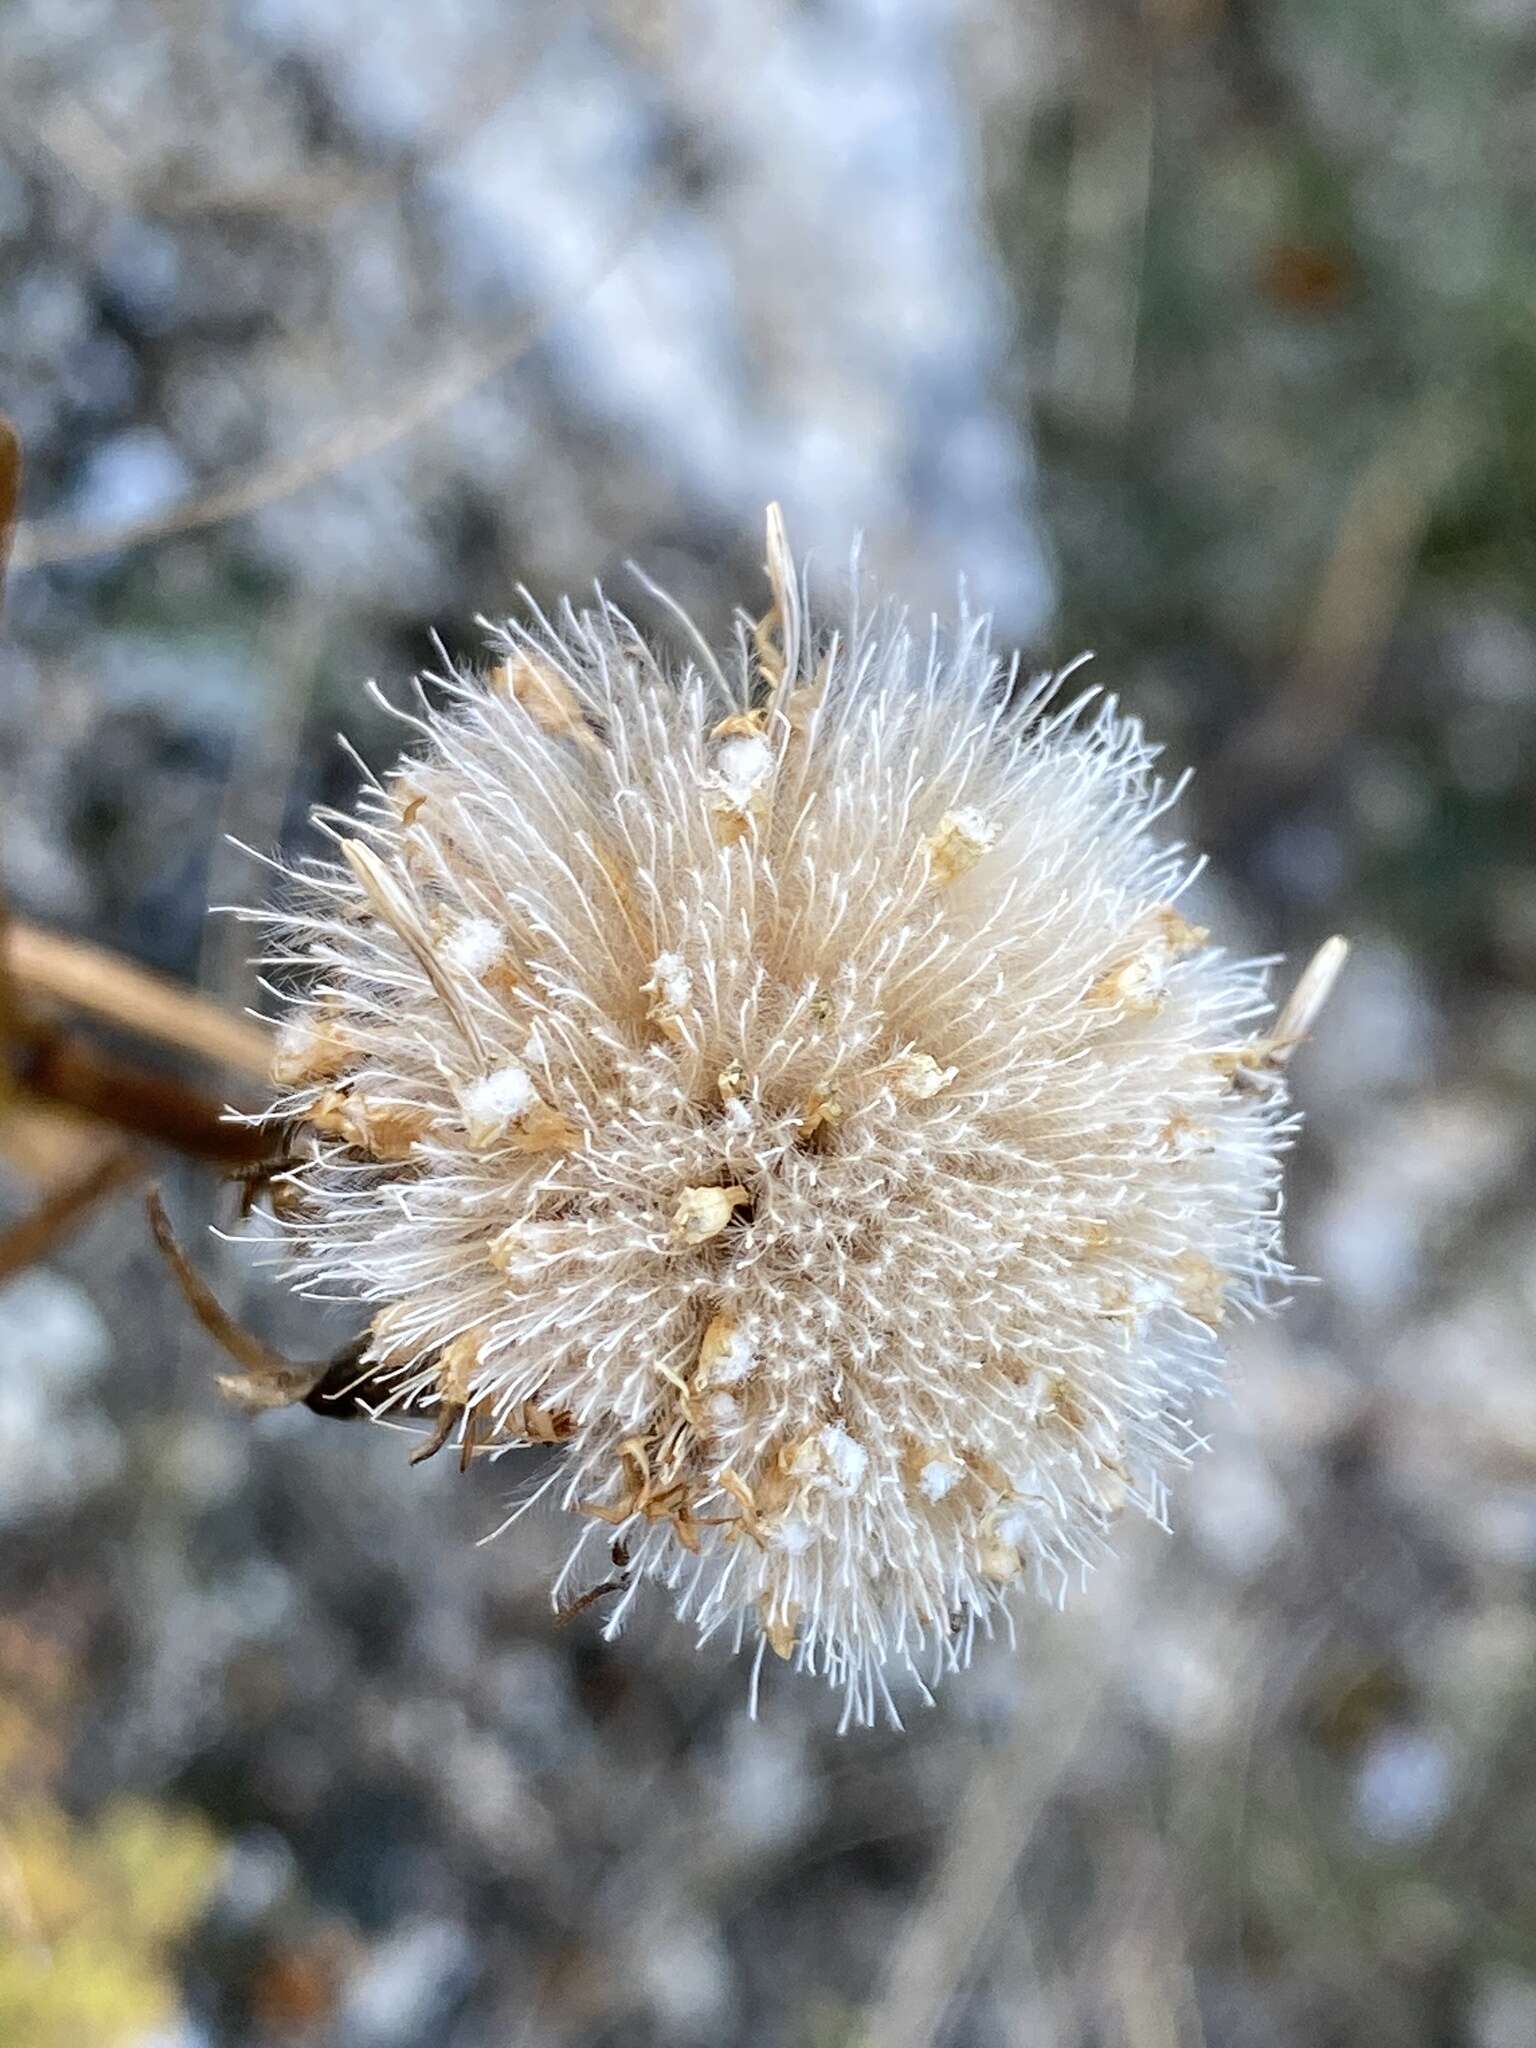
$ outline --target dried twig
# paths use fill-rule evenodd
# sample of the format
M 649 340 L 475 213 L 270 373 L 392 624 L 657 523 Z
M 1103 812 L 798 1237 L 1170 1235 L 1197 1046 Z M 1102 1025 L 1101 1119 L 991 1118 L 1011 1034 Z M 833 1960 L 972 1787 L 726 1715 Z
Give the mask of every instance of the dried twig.
M 127 1148 L 114 1147 L 98 1156 L 86 1169 L 49 1194 L 27 1214 L 0 1235 L 0 1282 L 48 1255 L 60 1239 L 102 1199 L 133 1181 L 141 1169 Z
M 81 1009 L 128 1032 L 196 1055 L 252 1079 L 265 1078 L 271 1056 L 268 1031 L 107 951 L 6 916 L 0 904 L 0 1048 L 5 1056 L 4 1073 L 11 1086 L 43 1102 L 94 1117 L 121 1130 L 228 1167 L 251 1167 L 264 1160 L 271 1147 L 268 1133 L 227 1119 L 221 1102 L 182 1082 L 111 1053 L 51 1018 L 33 1014 L 33 1000 L 47 998 Z
M 239 1375 L 219 1375 L 218 1386 L 230 1400 L 251 1414 L 304 1403 L 318 1413 L 350 1417 L 363 1411 L 358 1371 L 367 1342 L 366 1335 L 353 1340 L 328 1359 L 293 1361 L 235 1322 L 193 1266 L 175 1236 L 157 1187 L 146 1194 L 146 1207 L 155 1242 L 198 1321 L 241 1368 Z
M 0 594 L 3 594 L 4 581 L 15 533 L 23 468 L 21 444 L 13 424 L 4 414 L 0 414 Z
M 3 606 L 5 581 L 15 529 L 22 480 L 23 464 L 20 440 L 10 419 L 0 412 L 0 606 Z M 0 1054 L 9 1040 L 23 1009 L 8 960 L 8 937 L 13 926 L 5 896 L 0 892 Z M 8 1077 L 0 1058 L 0 1092 L 4 1091 Z
M 268 1079 L 272 1047 L 271 1032 L 254 1020 L 237 1016 L 201 996 L 104 949 L 14 919 L 9 923 L 6 959 L 13 982 L 24 995 L 51 998 L 87 1012 L 131 1032 L 193 1054 L 262 1083 Z
M 97 1048 L 77 1036 L 50 1026 L 26 1025 L 13 1043 L 13 1076 L 18 1087 L 42 1101 L 96 1118 L 118 1129 L 226 1167 L 255 1165 L 270 1151 L 271 1139 L 267 1131 L 227 1120 L 220 1103 L 174 1079 L 147 1071 Z
M 599 1601 L 628 1589 L 629 1577 L 620 1573 L 590 1588 L 557 1612 L 554 1624 L 557 1629 L 564 1628 Z

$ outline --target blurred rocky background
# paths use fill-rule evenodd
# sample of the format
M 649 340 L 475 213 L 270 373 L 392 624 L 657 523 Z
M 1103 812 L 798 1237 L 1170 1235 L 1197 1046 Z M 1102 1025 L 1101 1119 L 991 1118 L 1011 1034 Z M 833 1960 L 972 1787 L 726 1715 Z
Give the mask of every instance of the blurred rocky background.
M 1236 1388 L 1178 1494 L 1174 1535 L 1143 1528 L 1064 1616 L 1033 1614 L 907 1731 L 834 1737 L 835 1702 L 781 1681 L 749 1724 L 742 1671 L 648 1607 L 619 1644 L 550 1620 L 548 1526 L 476 1548 L 504 1511 L 506 1468 L 407 1470 L 399 1436 L 294 1414 L 236 1417 L 124 1184 L 0 1291 L 0 2043 L 6 2048 L 482 2048 L 693 2043 L 778 2048 L 1530 2048 L 1536 2012 L 1536 4 L 1519 0 L 217 0 L 7 0 L 0 8 L 0 391 L 30 458 L 0 661 L 0 857 L 10 909 L 242 1005 L 259 1001 L 241 930 L 204 912 L 265 887 L 228 839 L 302 850 L 309 804 L 354 786 L 337 728 L 380 763 L 396 742 L 362 687 L 476 646 L 475 616 L 601 579 L 667 627 L 622 565 L 633 556 L 713 625 L 762 602 L 760 512 L 770 496 L 832 575 L 861 527 L 868 557 L 924 609 L 967 587 L 1041 663 L 1096 648 L 1099 676 L 1199 771 L 1185 822 L 1216 856 L 1206 901 L 1241 944 L 1298 955 L 1340 927 L 1358 951 L 1297 1082 L 1311 1121 L 1292 1162 L 1293 1248 L 1310 1286 L 1280 1323 L 1239 1334 Z M 250 1323 L 303 1353 L 337 1340 L 254 1263 L 218 1175 L 165 1154 L 151 1162 L 203 1267 Z M 9 1087 L 0 1103 L 0 1268 L 20 1226 L 108 1161 L 100 1134 Z

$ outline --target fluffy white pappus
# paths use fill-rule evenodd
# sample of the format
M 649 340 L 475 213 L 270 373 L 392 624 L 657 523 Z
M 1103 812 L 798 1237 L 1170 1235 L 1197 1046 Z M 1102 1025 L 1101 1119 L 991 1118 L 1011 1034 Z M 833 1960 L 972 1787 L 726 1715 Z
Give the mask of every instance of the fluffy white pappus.
M 770 519 L 771 613 L 717 657 L 690 628 L 691 659 L 664 657 L 609 603 L 498 628 L 489 674 L 452 671 L 418 690 L 411 753 L 348 814 L 323 816 L 345 858 L 299 874 L 269 956 L 291 1002 L 271 1119 L 308 1126 L 311 1149 L 280 1204 L 300 1288 L 371 1305 L 371 1358 L 397 1412 L 426 1412 L 470 1454 L 550 1446 L 525 1500 L 553 1496 L 578 1530 L 557 1602 L 607 1580 L 614 1629 L 654 1581 L 701 1633 L 754 1649 L 753 1694 L 765 1649 L 844 1688 L 851 1720 L 891 1712 L 896 1678 L 926 1686 L 964 1662 L 1022 1587 L 1054 1597 L 1097 1556 L 1127 1503 L 1161 1520 L 1166 1476 L 1196 1442 L 1191 1410 L 1219 1378 L 1221 1324 L 1262 1307 L 1282 1277 L 1277 1172 L 1287 1136 L 1283 1033 L 1270 1032 L 1261 966 L 1229 959 L 1177 908 L 1193 868 L 1156 830 L 1171 801 L 1139 726 L 1107 701 L 999 663 L 982 619 L 915 636 L 899 611 L 867 608 L 856 584 L 843 617 L 812 631 L 805 590 Z

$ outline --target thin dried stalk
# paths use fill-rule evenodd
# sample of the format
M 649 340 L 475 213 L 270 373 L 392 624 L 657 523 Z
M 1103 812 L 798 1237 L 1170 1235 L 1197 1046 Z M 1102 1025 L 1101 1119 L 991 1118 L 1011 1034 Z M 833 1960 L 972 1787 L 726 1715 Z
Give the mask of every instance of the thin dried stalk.
M 157 1187 L 146 1193 L 146 1208 L 156 1245 L 175 1277 L 183 1295 L 199 1322 L 241 1368 L 240 1375 L 220 1375 L 217 1383 L 223 1393 L 238 1406 L 252 1413 L 303 1403 L 313 1395 L 335 1362 L 331 1359 L 293 1361 L 235 1322 L 191 1263 L 174 1234 Z
M 143 1070 L 98 1049 L 78 1037 L 56 1029 L 28 1025 L 13 1046 L 14 1080 L 24 1093 L 43 1102 L 92 1117 L 118 1129 L 226 1167 L 252 1166 L 264 1160 L 272 1147 L 270 1132 L 227 1120 L 220 1103 L 171 1078 Z
M 20 440 L 11 421 L 0 412 L 0 591 L 1 595 L 15 533 L 23 469 L 23 461 Z
M 19 569 L 38 568 L 109 553 L 212 527 L 264 508 L 336 474 L 369 455 L 394 445 L 523 357 L 623 260 L 663 201 L 659 191 L 645 198 L 580 287 L 489 346 L 459 348 L 434 375 L 413 374 L 376 409 L 348 420 L 301 452 L 230 473 L 222 482 L 166 512 L 84 529 L 64 522 L 25 522 L 17 536 L 16 563 Z
M 41 929 L 23 920 L 13 919 L 8 926 L 7 963 L 13 983 L 26 996 L 50 998 L 87 1012 L 135 1034 L 193 1054 L 265 1084 L 269 1076 L 272 1046 L 271 1033 L 254 1020 L 235 1016 L 218 1005 L 104 949 Z
M 67 1233 L 81 1222 L 97 1203 L 134 1180 L 142 1168 L 126 1149 L 115 1147 L 102 1154 L 82 1172 L 51 1193 L 0 1236 L 0 1283 L 47 1256 Z
M 1041 1716 L 1039 1700 L 1023 1682 L 1005 1740 L 980 1754 L 927 1895 L 918 1903 L 892 1952 L 888 1977 L 857 2036 L 862 2048 L 927 2048 L 941 2037 L 952 2000 L 968 1981 L 985 1947 L 1003 1895 L 1073 1757 L 1091 1733 L 1094 1711 L 1108 1682 L 1103 1673 L 1079 1672 L 1066 1708 L 1058 1699 L 1050 1716 Z M 1055 1646 L 1064 1664 L 1071 1651 L 1064 1640 Z

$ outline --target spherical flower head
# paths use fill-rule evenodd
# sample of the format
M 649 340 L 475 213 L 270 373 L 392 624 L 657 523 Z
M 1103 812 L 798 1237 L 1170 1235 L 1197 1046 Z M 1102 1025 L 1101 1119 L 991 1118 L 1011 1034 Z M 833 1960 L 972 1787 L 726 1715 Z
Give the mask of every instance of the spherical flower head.
M 1191 863 L 1155 833 L 1171 801 L 1138 725 L 1106 701 L 1000 665 L 977 618 L 916 638 L 901 614 L 853 598 L 839 622 L 815 632 L 776 517 L 769 515 L 770 613 L 723 654 L 667 660 L 609 603 L 499 628 L 488 674 L 449 673 L 418 693 L 410 754 L 347 815 L 325 814 L 342 858 L 309 866 L 273 923 L 289 1007 L 271 1119 L 309 1134 L 277 1204 L 302 1289 L 371 1305 L 368 1362 L 395 1415 L 422 1414 L 469 1456 L 543 1446 L 522 1501 L 556 1499 L 575 1533 L 557 1602 L 601 1584 L 615 1630 L 653 1581 L 705 1635 L 787 1659 L 843 1687 L 852 1718 L 890 1708 L 894 1676 L 931 1680 L 963 1662 L 1020 1586 L 1054 1595 L 1093 1558 L 1127 1503 L 1161 1519 L 1166 1475 L 1192 1444 L 1191 1406 L 1218 1378 L 1222 1324 L 1258 1309 L 1281 1274 L 1277 1164 L 1285 1139 L 1284 1034 L 1257 1035 L 1268 1008 L 1261 970 L 1220 953 L 1182 907 Z

